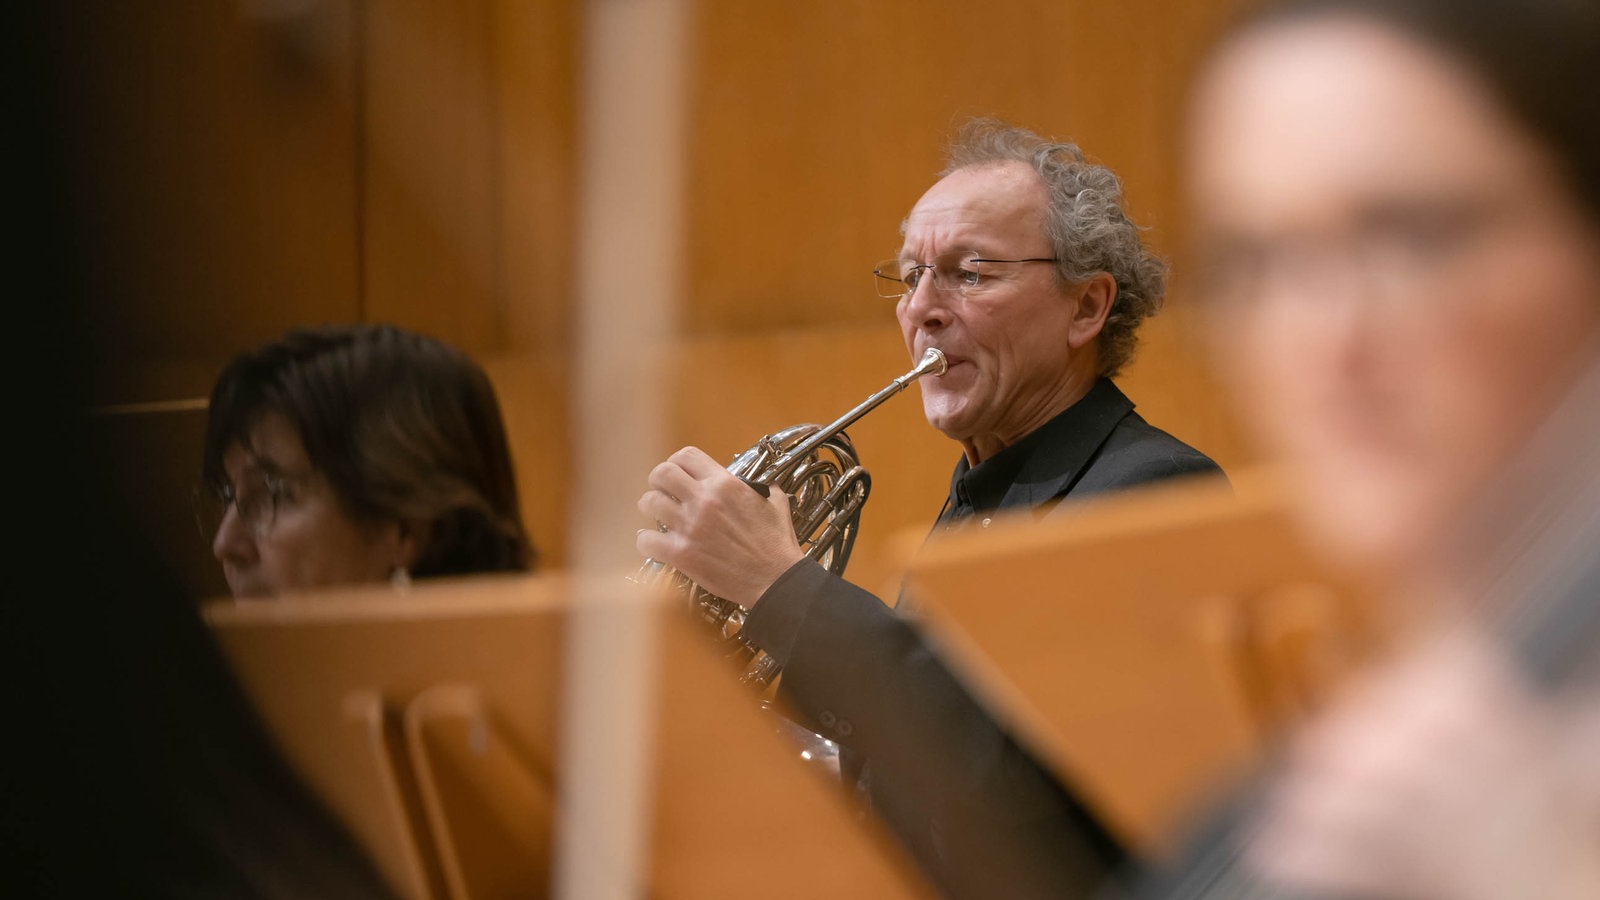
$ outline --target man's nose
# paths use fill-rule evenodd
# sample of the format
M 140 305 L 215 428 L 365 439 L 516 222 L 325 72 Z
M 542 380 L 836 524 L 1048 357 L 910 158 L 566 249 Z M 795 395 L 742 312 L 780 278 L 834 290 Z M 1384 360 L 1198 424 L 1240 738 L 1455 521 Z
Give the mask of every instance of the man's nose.
M 900 313 L 914 326 L 930 329 L 940 328 L 949 323 L 952 293 L 935 287 L 932 273 L 927 273 L 902 297 Z

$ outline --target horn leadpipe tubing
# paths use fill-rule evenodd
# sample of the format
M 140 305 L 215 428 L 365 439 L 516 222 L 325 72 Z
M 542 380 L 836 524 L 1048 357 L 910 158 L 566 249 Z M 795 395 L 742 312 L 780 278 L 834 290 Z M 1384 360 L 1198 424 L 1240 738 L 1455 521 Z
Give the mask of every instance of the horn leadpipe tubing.
M 817 448 L 889 398 L 903 390 L 912 382 L 927 374 L 943 375 L 947 369 L 947 362 L 942 352 L 935 348 L 928 348 L 918 365 L 877 392 L 827 426 L 818 430 L 811 436 L 788 452 L 758 477 L 758 482 L 767 483 L 786 472 L 799 460 L 804 458 Z

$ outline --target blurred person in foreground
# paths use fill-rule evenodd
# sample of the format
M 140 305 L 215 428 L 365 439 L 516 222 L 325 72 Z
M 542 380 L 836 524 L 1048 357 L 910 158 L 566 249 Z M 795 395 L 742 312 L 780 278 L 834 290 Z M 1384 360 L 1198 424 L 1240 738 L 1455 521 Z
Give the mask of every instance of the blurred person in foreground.
M 485 372 L 465 354 L 431 337 L 392 326 L 363 324 L 297 329 L 233 359 L 218 378 L 210 399 L 197 513 L 235 598 L 261 597 L 325 587 L 388 581 L 403 585 L 413 578 L 527 570 L 535 557 L 523 523 L 511 455 L 494 389 Z
M 1139 324 L 1161 306 L 1166 270 L 1125 212 L 1121 185 L 1110 169 L 1088 162 L 1078 148 L 991 120 L 974 120 L 957 135 L 941 178 L 920 197 L 901 226 L 902 247 L 874 270 L 880 295 L 891 300 L 912 360 L 937 347 L 950 364 L 944 375 L 918 381 L 927 422 L 962 447 L 934 532 L 985 526 L 1000 512 L 1065 517 L 1083 497 L 1181 477 L 1222 476 L 1210 458 L 1144 420 L 1112 380 L 1131 357 Z M 776 490 L 765 500 L 703 452 L 690 446 L 654 469 L 638 508 L 664 527 L 639 532 L 639 552 L 672 565 L 711 592 L 751 610 L 741 633 L 784 666 L 777 697 L 798 722 L 845 747 L 841 767 L 941 891 L 950 897 L 1052 896 L 1081 891 L 1122 862 L 1122 848 L 1071 792 L 1051 779 L 966 690 L 915 625 L 914 602 L 893 607 L 805 558 L 796 540 L 786 497 Z M 1072 590 L 1072 573 L 1062 572 L 1059 590 Z
M 1396 611 L 1394 644 L 1289 740 L 1229 850 L 1202 846 L 1182 877 L 1151 893 L 1187 897 L 1600 898 L 1600 686 L 1593 666 L 1600 633 L 1600 491 L 1600 395 L 1593 382 L 1600 356 L 1600 6 L 1589 0 L 1292 0 L 1254 10 L 1214 48 L 1196 83 L 1189 120 L 1191 205 L 1221 366 L 1265 446 L 1288 465 L 1294 511 L 1328 559 L 1379 584 Z

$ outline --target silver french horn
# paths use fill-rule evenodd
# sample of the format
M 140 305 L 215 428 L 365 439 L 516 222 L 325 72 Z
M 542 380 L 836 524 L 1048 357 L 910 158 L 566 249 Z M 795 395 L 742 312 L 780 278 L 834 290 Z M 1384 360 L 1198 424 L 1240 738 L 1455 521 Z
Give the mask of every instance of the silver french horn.
M 800 424 L 769 434 L 735 457 L 727 469 L 765 496 L 773 487 L 791 496 L 791 522 L 804 554 L 835 574 L 843 573 L 855 541 L 860 513 L 870 491 L 870 475 L 860 464 L 845 429 L 919 378 L 927 374 L 942 375 L 948 366 L 942 352 L 930 347 L 916 366 L 828 425 Z M 777 661 L 741 636 L 747 612 L 738 604 L 710 593 L 674 568 L 654 559 L 646 559 L 633 580 L 647 584 L 669 583 L 688 599 L 689 610 L 723 641 L 730 656 L 744 668 L 740 681 L 763 689 L 770 685 L 781 671 Z

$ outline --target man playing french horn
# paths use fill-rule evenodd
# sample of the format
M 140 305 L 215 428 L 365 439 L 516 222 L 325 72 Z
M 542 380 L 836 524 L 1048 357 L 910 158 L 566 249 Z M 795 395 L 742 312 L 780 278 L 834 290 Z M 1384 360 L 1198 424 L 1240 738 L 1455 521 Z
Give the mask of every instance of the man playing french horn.
M 1087 162 L 1077 148 L 987 119 L 964 126 L 949 154 L 947 169 L 905 219 L 900 254 L 875 268 L 880 294 L 896 300 L 897 317 L 913 361 L 933 347 L 943 352 L 948 369 L 920 381 L 927 422 L 963 447 L 936 530 L 987 522 L 994 511 L 1032 509 L 1041 517 L 1064 507 L 1061 501 L 1162 479 L 1221 472 L 1209 458 L 1144 421 L 1110 379 L 1130 359 L 1139 323 L 1160 307 L 1166 271 L 1122 209 L 1121 187 L 1112 171 Z M 803 556 L 782 491 L 762 496 L 701 450 L 687 446 L 654 469 L 638 508 L 661 525 L 638 533 L 637 550 L 748 611 L 740 634 L 783 667 L 780 695 L 785 713 L 846 749 L 844 772 L 947 896 L 1078 896 L 1121 863 L 1120 849 L 1095 819 L 987 715 L 922 638 L 910 610 L 891 607 Z

